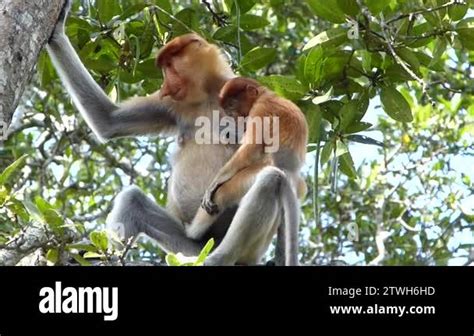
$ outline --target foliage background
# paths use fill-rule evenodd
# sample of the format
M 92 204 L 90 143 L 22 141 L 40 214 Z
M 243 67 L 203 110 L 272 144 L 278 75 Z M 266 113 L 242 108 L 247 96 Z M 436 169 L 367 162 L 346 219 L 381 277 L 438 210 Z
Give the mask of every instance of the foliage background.
M 230 57 L 233 67 L 239 74 L 256 78 L 280 94 L 296 102 L 306 114 L 311 130 L 306 169 L 309 192 L 303 204 L 303 220 L 301 230 L 301 261 L 306 264 L 345 264 L 426 265 L 471 264 L 474 259 L 474 192 L 472 180 L 474 176 L 474 109 L 472 96 L 474 88 L 474 33 L 473 2 L 441 0 L 318 0 L 298 1 L 266 0 L 184 1 L 84 0 L 75 2 L 67 26 L 67 33 L 85 65 L 113 100 L 122 101 L 132 96 L 150 94 L 161 87 L 162 73 L 153 65 L 157 50 L 173 37 L 193 30 L 220 46 Z M 37 66 L 37 72 L 12 122 L 10 135 L 0 152 L 0 235 L 0 251 L 19 247 L 15 244 L 31 226 L 47 229 L 47 240 L 20 253 L 35 254 L 36 264 L 90 264 L 92 260 L 108 263 L 142 260 L 159 263 L 164 256 L 151 241 L 143 238 L 137 246 L 112 244 L 113 237 L 103 231 L 105 218 L 118 191 L 129 184 L 136 184 L 164 206 L 172 139 L 162 138 L 123 139 L 103 144 L 98 143 L 76 111 L 58 79 L 47 55 L 43 52 Z

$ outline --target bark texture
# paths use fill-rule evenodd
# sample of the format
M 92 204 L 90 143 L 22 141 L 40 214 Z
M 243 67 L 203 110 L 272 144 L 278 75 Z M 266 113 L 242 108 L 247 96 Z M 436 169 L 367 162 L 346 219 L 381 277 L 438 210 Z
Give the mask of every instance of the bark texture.
M 63 4 L 63 0 L 0 0 L 0 122 L 1 126 L 9 125 L 12 116 L 19 102 L 25 86 L 30 79 L 41 49 L 47 41 L 55 25 Z

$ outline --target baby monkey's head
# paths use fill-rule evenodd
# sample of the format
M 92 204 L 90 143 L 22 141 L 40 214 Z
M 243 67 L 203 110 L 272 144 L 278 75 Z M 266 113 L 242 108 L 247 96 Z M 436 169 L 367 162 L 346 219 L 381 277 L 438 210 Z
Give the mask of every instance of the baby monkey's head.
M 264 92 L 265 88 L 255 80 L 249 78 L 237 77 L 226 82 L 226 83 L 222 88 L 219 94 L 219 101 L 220 105 L 229 116 L 242 116 L 247 117 L 251 108 L 258 98 Z

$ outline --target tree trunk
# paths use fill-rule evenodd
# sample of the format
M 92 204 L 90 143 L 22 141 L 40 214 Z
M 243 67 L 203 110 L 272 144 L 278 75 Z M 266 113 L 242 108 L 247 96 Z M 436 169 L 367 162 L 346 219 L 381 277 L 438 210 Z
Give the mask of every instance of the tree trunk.
M 63 0 L 0 0 L 0 142 L 6 133 L 6 129 L 17 106 L 26 85 L 30 79 L 39 54 L 42 48 L 47 41 L 54 27 L 63 4 Z

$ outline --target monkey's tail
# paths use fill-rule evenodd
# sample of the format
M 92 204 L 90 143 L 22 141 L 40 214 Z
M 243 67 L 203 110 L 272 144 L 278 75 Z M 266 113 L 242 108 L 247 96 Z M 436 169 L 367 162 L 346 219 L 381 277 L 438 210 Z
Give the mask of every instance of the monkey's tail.
M 284 223 L 282 228 L 284 233 L 284 248 L 285 266 L 298 266 L 298 254 L 299 250 L 298 245 L 298 239 L 300 215 L 300 206 L 298 198 L 288 179 L 282 179 L 281 188 L 281 199 Z

